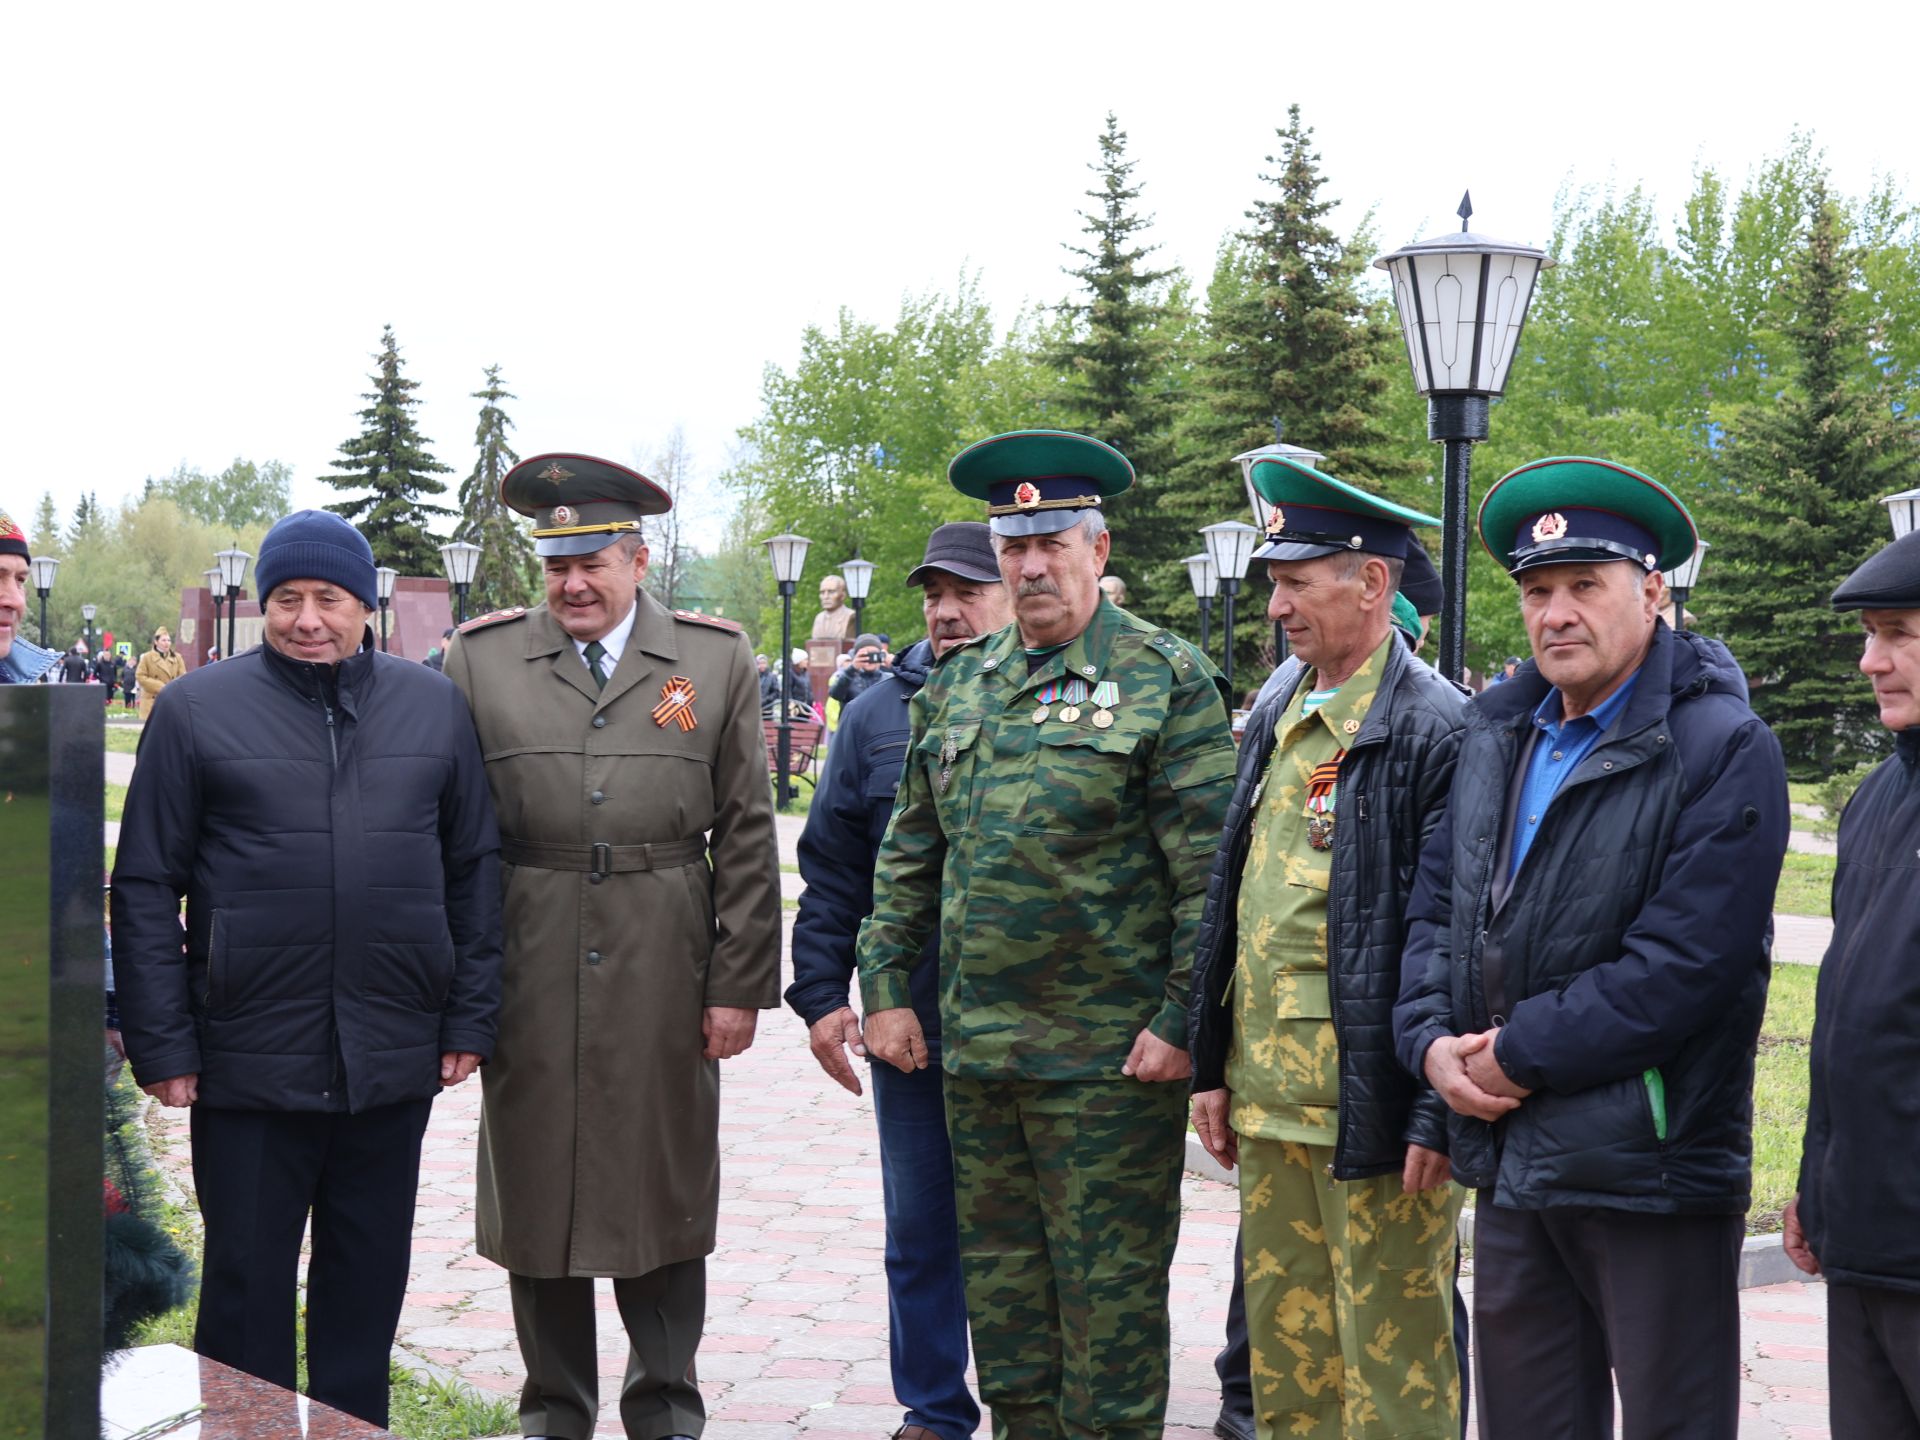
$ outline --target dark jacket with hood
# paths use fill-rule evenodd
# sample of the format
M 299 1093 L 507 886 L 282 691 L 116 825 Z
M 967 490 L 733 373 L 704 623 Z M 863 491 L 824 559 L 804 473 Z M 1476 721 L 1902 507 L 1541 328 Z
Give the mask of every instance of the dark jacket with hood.
M 1436 1094 L 1401 1067 L 1393 1051 L 1392 1011 L 1399 986 L 1409 903 L 1423 845 L 1437 829 L 1447 798 L 1465 714 L 1464 694 L 1399 644 L 1390 645 L 1378 692 L 1342 763 L 1327 904 L 1330 1004 L 1338 1043 L 1338 1125 L 1333 1174 L 1343 1180 L 1400 1170 L 1408 1141 L 1445 1152 L 1447 1110 Z M 1292 675 L 1258 705 L 1247 723 L 1223 836 L 1211 871 L 1190 991 L 1189 1033 L 1195 1093 L 1222 1087 L 1233 1028 L 1226 990 L 1236 968 L 1238 895 L 1261 785 L 1277 745 L 1275 723 L 1292 699 L 1305 671 L 1295 664 Z
M 1769 977 L 1772 902 L 1790 825 L 1780 745 L 1749 707 L 1743 675 L 1721 643 L 1659 624 L 1627 705 L 1553 798 L 1521 867 L 1506 884 L 1508 797 L 1533 729 L 1532 714 L 1551 689 L 1533 662 L 1471 703 L 1447 816 L 1422 858 L 1404 995 L 1395 1013 L 1399 1056 L 1417 1074 L 1435 1037 L 1502 1028 L 1494 1052 L 1508 1076 L 1534 1093 L 1497 1124 L 1450 1115 L 1452 1171 L 1464 1185 L 1493 1188 L 1495 1204 L 1522 1210 L 1581 1204 L 1642 1212 L 1744 1213 L 1750 1201 L 1753 1062 Z
M 295 661 L 264 645 L 189 674 L 164 689 L 146 726 L 125 810 L 112 886 L 116 978 L 127 1054 L 140 1084 L 197 1073 L 200 1105 L 231 1109 L 354 1112 L 438 1094 L 443 1052 L 491 1053 L 501 986 L 499 841 L 473 724 L 461 694 L 443 675 L 364 646 L 338 667 Z
M 1799 1216 L 1809 1244 L 1829 1281 L 1920 1292 L 1920 1083 L 1920 827 L 1920 729 L 1908 729 L 1896 741 L 1896 752 L 1867 777 L 1843 812 L 1839 829 L 1839 859 L 1832 897 L 1835 930 L 1819 972 L 1811 1061 L 1809 1112 L 1800 1175 Z
M 791 950 L 795 979 L 784 994 L 788 1003 L 808 1025 L 849 1004 L 859 926 L 873 908 L 873 881 L 878 851 L 891 814 L 908 747 L 911 701 L 922 687 L 934 658 L 930 643 L 922 639 L 898 657 L 890 669 L 844 708 L 798 846 L 798 862 L 805 886 L 794 923 Z M 913 1007 L 929 1042 L 939 1040 L 937 935 L 929 941 L 909 980 Z

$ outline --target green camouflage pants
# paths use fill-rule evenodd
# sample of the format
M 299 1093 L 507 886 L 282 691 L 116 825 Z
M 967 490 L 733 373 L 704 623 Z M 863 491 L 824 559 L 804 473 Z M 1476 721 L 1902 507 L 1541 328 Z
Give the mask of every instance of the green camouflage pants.
M 1452 1182 L 1407 1196 L 1398 1173 L 1345 1183 L 1330 1178 L 1333 1148 L 1241 1136 L 1239 1144 L 1246 1302 L 1258 1440 L 1292 1437 L 1317 1440 L 1455 1440 L 1460 1433 L 1459 1369 L 1452 1338 L 1452 1300 L 1457 1220 L 1465 1192 Z
M 1168 1276 L 1178 1234 L 1186 1109 L 1185 1086 L 1124 1080 L 1080 1082 L 990 1081 L 948 1075 L 946 1089 L 964 1277 L 981 1398 L 991 1411 L 995 1440 L 1161 1440 L 1169 1381 Z

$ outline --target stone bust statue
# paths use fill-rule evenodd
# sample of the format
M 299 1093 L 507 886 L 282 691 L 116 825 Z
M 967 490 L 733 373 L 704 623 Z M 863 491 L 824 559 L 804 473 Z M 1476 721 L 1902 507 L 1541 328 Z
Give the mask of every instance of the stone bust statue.
M 855 616 L 852 609 L 847 603 L 847 591 L 844 579 L 837 575 L 828 575 L 821 582 L 819 593 L 821 609 L 813 619 L 810 637 L 815 640 L 831 640 L 844 650 L 850 643 L 854 635 Z

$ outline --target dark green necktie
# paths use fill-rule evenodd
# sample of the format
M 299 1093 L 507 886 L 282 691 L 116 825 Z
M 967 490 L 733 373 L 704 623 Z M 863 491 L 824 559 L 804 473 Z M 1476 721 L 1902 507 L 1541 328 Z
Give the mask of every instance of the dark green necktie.
M 596 640 L 588 643 L 584 650 L 584 658 L 597 690 L 603 690 L 607 679 L 600 667 L 600 662 L 607 654 L 606 649 Z

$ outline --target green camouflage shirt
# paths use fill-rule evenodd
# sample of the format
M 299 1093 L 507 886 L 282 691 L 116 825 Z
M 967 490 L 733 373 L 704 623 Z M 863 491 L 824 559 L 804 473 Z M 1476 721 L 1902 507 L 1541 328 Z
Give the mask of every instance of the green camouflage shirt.
M 1084 633 L 1029 674 L 1016 626 L 947 653 L 913 702 L 911 749 L 877 865 L 874 911 L 863 924 L 858 949 L 863 1002 L 868 1012 L 909 1005 L 909 974 L 926 938 L 939 931 L 943 1067 L 954 1074 L 1048 1080 L 1115 1078 L 1142 1027 L 1184 1049 L 1188 980 L 1208 871 L 1222 830 L 1235 766 L 1235 750 L 1211 665 L 1194 647 L 1102 601 Z M 1038 723 L 1034 715 L 1051 687 L 1060 687 Z M 1078 719 L 1060 718 L 1072 703 Z

